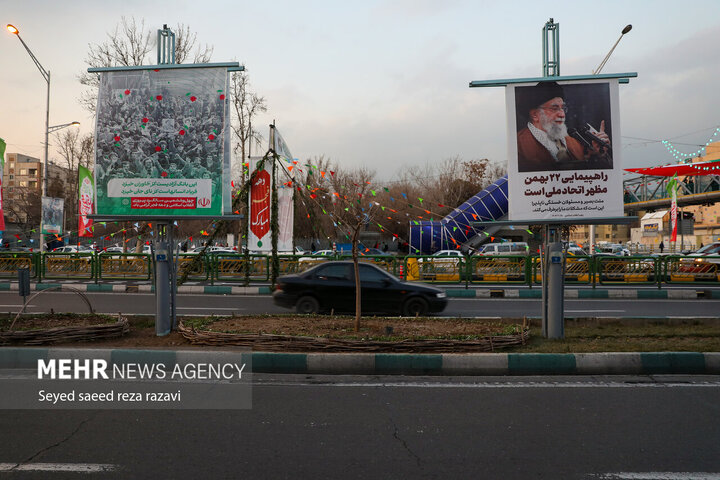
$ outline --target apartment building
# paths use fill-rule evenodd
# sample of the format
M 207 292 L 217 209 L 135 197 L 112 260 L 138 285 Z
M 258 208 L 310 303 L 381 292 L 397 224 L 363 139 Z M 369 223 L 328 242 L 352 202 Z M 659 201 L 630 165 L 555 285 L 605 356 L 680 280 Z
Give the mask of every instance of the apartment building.
M 5 209 L 6 221 L 13 223 L 26 223 L 28 215 L 24 208 L 11 208 L 18 204 L 26 205 L 28 195 L 33 193 L 39 197 L 42 190 L 43 167 L 42 160 L 19 153 L 7 153 L 4 166 L 2 191 Z

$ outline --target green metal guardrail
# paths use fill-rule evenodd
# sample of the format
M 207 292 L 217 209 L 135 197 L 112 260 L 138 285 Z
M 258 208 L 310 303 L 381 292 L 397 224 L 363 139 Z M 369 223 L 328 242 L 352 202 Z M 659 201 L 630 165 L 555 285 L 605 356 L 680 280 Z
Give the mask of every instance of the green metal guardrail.
M 567 256 L 566 261 L 565 281 L 569 284 L 601 285 L 634 284 L 657 284 L 659 289 L 664 284 L 720 284 L 720 256 L 695 257 L 686 255 L 644 256 Z M 499 255 L 495 256 L 449 257 L 423 256 L 359 256 L 360 261 L 370 262 L 402 279 L 432 283 L 499 284 L 525 284 L 532 288 L 542 282 L 540 258 L 536 256 Z M 35 279 L 118 280 L 152 280 L 153 262 L 149 254 L 94 252 L 67 253 L 39 252 L 0 252 L 0 278 L 16 279 L 18 268 L 28 268 Z M 199 260 L 197 254 L 179 254 L 178 259 L 179 277 L 183 268 L 193 267 L 186 278 L 197 281 L 253 283 L 270 281 L 271 256 L 224 253 L 204 254 Z M 280 275 L 300 273 L 322 262 L 351 259 L 351 255 L 319 256 L 280 255 L 279 259 Z
M 185 270 L 188 269 L 186 279 L 197 281 L 206 281 L 211 278 L 212 270 L 212 259 L 210 255 L 201 255 L 198 260 L 198 254 L 190 254 L 184 253 L 178 255 L 177 275 L 179 277 L 183 275 Z
M 90 252 L 78 252 L 58 253 L 51 252 L 39 254 L 41 263 L 40 274 L 40 278 L 55 279 L 71 279 L 92 280 L 95 276 L 95 264 L 97 259 L 94 253 Z
M 716 255 L 714 256 L 696 257 L 690 256 L 670 255 L 663 258 L 663 269 L 661 275 L 664 282 L 670 284 L 687 283 L 720 284 L 720 256 Z
M 96 279 L 115 279 L 138 280 L 150 280 L 152 273 L 152 263 L 150 255 L 146 254 L 129 254 L 101 252 L 97 256 L 97 272 Z
M 0 278 L 6 278 L 17 279 L 18 271 L 20 269 L 28 269 L 30 273 L 30 278 L 36 278 L 38 274 L 38 268 L 37 261 L 39 256 L 31 252 L 2 252 L 0 255 Z

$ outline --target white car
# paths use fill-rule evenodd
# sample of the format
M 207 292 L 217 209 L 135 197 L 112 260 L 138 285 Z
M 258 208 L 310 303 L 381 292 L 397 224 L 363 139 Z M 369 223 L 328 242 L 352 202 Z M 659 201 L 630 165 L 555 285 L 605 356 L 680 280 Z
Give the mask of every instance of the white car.
M 434 257 L 464 257 L 463 253 L 459 250 L 440 250 L 431 255 Z
M 191 254 L 198 254 L 205 251 L 205 254 L 227 254 L 238 253 L 230 247 L 212 246 L 207 247 L 202 246 L 196 247 L 186 253 Z
M 302 262 L 314 262 L 326 260 L 321 258 L 316 257 L 333 257 L 337 253 L 332 250 L 319 250 L 311 253 L 312 257 L 302 257 L 297 261 Z
M 630 251 L 626 248 L 621 245 L 617 244 L 604 244 L 596 246 L 596 253 L 608 253 L 613 255 L 622 256 L 630 256 Z
M 65 245 L 67 246 L 60 247 L 53 249 L 51 253 L 92 253 L 92 250 L 90 248 L 82 246 L 78 247 L 77 245 Z
M 525 242 L 504 242 L 502 243 L 493 243 L 485 244 L 477 254 L 478 255 L 525 255 L 529 254 L 529 245 Z
M 440 250 L 428 257 L 418 259 L 418 264 L 421 264 L 425 261 L 434 266 L 455 266 L 459 264 L 464 257 L 463 253 L 459 250 Z
M 689 257 L 695 257 L 695 263 L 698 264 L 709 263 L 720 264 L 720 242 L 713 242 L 701 248 L 694 252 L 687 255 Z

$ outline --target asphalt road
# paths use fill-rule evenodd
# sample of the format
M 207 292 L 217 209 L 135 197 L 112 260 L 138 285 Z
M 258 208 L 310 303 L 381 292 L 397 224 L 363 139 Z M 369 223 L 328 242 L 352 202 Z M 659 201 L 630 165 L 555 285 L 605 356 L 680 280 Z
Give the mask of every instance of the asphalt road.
M 623 299 L 585 299 L 581 300 L 565 300 L 565 314 L 569 317 L 597 316 L 606 317 L 717 317 L 720 310 L 720 300 L 703 299 L 699 300 Z M 234 314 L 288 313 L 292 311 L 274 305 L 270 295 L 194 295 L 184 294 L 178 296 L 178 314 L 183 315 L 225 315 Z M 542 315 L 542 302 L 536 299 L 469 299 L 451 298 L 442 316 L 458 317 L 521 317 L 525 315 L 538 317 Z M 146 314 L 155 315 L 155 298 L 154 294 L 128 293 L 87 293 L 86 296 L 95 310 L 102 313 Z M 28 307 L 28 312 L 46 312 L 52 309 L 62 312 L 87 312 L 88 308 L 80 294 L 72 292 L 46 292 L 35 298 Z M 22 298 L 15 292 L 0 292 L 0 312 L 18 312 L 22 304 Z
M 670 377 L 456 378 L 253 376 L 253 407 L 249 410 L 197 411 L 0 411 L 0 477 L 24 479 L 86 478 L 274 478 L 363 478 L 473 478 L 510 480 L 541 479 L 687 479 L 720 480 L 720 401 L 720 377 Z M 97 473 L 71 474 L 73 468 Z

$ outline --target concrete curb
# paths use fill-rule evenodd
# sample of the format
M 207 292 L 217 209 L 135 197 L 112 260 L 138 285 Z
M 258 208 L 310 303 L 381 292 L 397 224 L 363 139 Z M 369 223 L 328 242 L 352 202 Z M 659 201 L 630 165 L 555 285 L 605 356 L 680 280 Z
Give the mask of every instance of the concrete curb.
M 154 285 L 145 284 L 135 285 L 120 284 L 66 283 L 31 283 L 31 291 L 41 291 L 53 288 L 59 288 L 60 291 L 76 291 L 94 293 L 98 292 L 103 293 L 154 293 L 155 289 Z M 268 286 L 248 287 L 197 285 L 195 286 L 182 286 L 178 287 L 178 293 L 193 294 L 240 295 L 268 295 L 272 293 Z M 18 282 L 10 282 L 8 283 L 0 283 L 0 291 L 19 291 Z
M 142 364 L 163 363 L 168 367 L 200 362 L 215 363 L 246 363 L 256 373 L 303 374 L 428 375 L 452 376 L 457 375 L 484 376 L 507 375 L 592 375 L 611 374 L 634 375 L 675 374 L 720 374 L 720 353 L 666 352 L 630 353 L 534 354 L 503 354 L 497 353 L 475 354 L 388 354 L 356 353 L 348 354 L 304 353 L 276 353 L 236 351 L 180 350 L 91 349 L 1 347 L 0 352 L 0 369 L 36 369 L 38 359 L 105 359 L 109 365 L 133 363 Z
M 708 288 L 702 289 L 645 290 L 631 289 L 574 289 L 566 287 L 564 297 L 568 299 L 660 299 L 720 299 L 720 290 Z M 525 298 L 538 299 L 542 298 L 542 289 L 531 289 L 446 289 L 447 297 L 452 298 Z
M 570 299 L 687 299 L 720 299 L 720 288 L 699 286 L 696 288 L 664 290 L 658 289 L 647 290 L 631 289 L 589 289 L 565 288 L 565 298 Z M 83 292 L 128 293 L 154 293 L 154 285 L 146 284 L 135 285 L 119 284 L 70 283 L 31 283 L 31 290 L 38 291 L 59 287 L 61 291 L 68 291 L 75 290 Z M 541 288 L 525 289 L 501 288 L 445 288 L 448 298 L 518 298 L 539 299 L 543 296 Z M 221 285 L 178 286 L 178 293 L 187 294 L 240 295 L 268 295 L 272 293 L 269 286 L 256 286 L 252 287 Z M 19 291 L 17 282 L 0 283 L 0 291 Z

